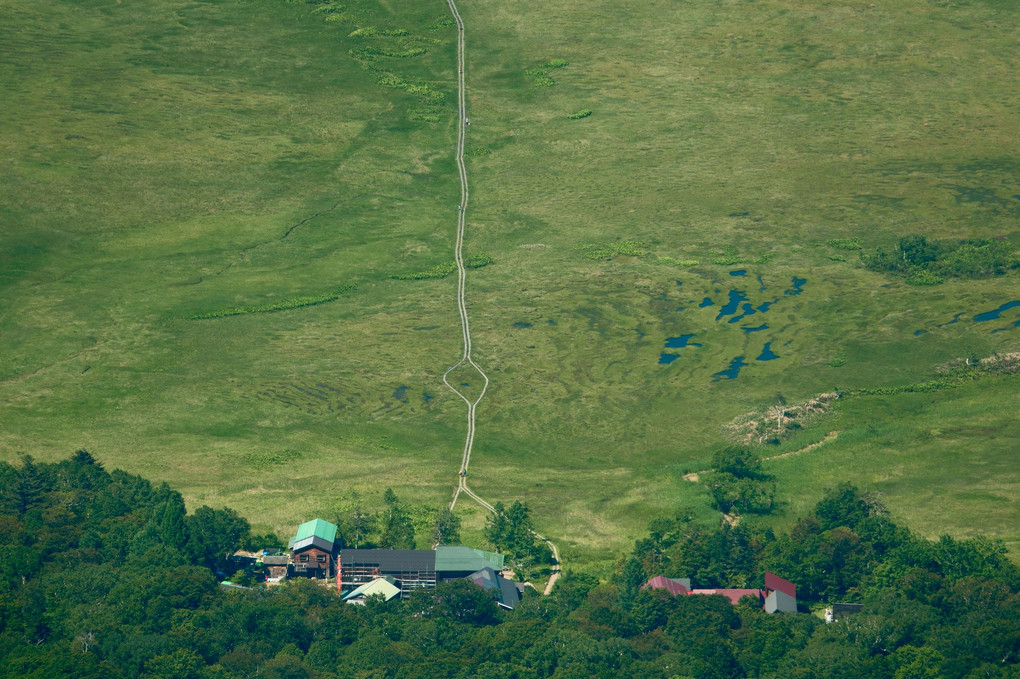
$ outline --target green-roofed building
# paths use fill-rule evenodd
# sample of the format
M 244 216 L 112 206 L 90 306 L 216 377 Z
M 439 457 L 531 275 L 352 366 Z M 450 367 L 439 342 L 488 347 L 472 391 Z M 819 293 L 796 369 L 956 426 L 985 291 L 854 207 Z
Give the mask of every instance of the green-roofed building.
M 504 556 L 497 553 L 461 546 L 451 546 L 441 545 L 436 548 L 436 563 L 435 568 L 437 575 L 440 580 L 463 578 L 485 568 L 490 568 L 497 572 L 502 571 L 504 564 Z
M 339 551 L 336 541 L 337 526 L 321 519 L 315 519 L 299 525 L 296 535 L 289 542 L 291 561 L 295 574 L 316 577 L 332 577 L 335 573 L 336 556 Z

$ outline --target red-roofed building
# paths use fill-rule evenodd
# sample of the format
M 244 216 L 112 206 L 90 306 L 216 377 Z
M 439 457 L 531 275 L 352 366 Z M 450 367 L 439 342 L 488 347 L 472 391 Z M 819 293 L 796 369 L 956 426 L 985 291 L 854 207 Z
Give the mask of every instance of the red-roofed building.
M 781 612 L 786 613 L 793 613 L 797 612 L 796 595 L 796 588 L 794 584 L 770 572 L 765 573 L 765 589 L 764 593 L 765 599 L 764 607 L 767 613 Z
M 690 579 L 677 579 L 667 578 L 660 575 L 652 578 L 642 585 L 640 589 L 664 589 L 674 596 L 690 593 Z
M 748 596 L 753 597 L 769 613 L 795 613 L 797 609 L 796 600 L 796 585 L 770 572 L 765 572 L 765 589 L 729 588 L 707 589 L 692 589 L 690 578 L 667 578 L 661 575 L 653 577 L 642 585 L 640 589 L 665 589 L 674 597 L 681 595 L 720 595 L 725 597 L 735 606 L 741 599 Z
M 689 592 L 693 595 L 721 595 L 726 597 L 735 606 L 743 597 L 748 596 L 754 597 L 760 604 L 764 598 L 762 590 L 758 589 L 694 589 Z

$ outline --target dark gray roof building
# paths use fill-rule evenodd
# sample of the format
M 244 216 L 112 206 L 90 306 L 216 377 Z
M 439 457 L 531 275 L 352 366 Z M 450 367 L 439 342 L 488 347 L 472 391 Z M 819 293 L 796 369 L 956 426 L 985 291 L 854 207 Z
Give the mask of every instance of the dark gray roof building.
M 503 577 L 490 567 L 486 567 L 467 576 L 466 579 L 487 590 L 493 590 L 499 593 L 497 604 L 504 608 L 511 609 L 520 601 L 520 593 L 514 582 Z
M 402 596 L 407 596 L 410 590 L 423 587 L 436 587 L 436 553 L 431 550 L 352 549 L 343 549 L 338 560 L 338 570 L 341 590 L 353 589 L 382 577 L 391 576 L 399 585 Z

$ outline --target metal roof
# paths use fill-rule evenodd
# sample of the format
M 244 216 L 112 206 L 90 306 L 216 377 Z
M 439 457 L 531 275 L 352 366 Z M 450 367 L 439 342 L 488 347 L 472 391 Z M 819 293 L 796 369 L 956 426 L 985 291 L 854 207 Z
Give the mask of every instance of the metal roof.
M 436 548 L 435 569 L 440 572 L 474 572 L 488 567 L 498 571 L 503 569 L 504 563 L 504 556 L 500 554 L 458 545 L 441 545 Z
M 791 597 L 796 598 L 796 586 L 792 583 L 768 571 L 765 574 L 765 588 L 769 590 L 779 591 Z
M 656 589 L 665 589 L 674 596 L 688 593 L 690 586 L 690 579 L 675 579 L 669 578 L 659 575 L 650 579 L 640 587 L 643 589 L 647 588 Z
M 498 574 L 490 567 L 486 567 L 464 578 L 487 590 L 495 590 L 499 592 L 498 604 L 508 609 L 512 609 L 520 600 L 520 593 L 514 583 Z
M 381 572 L 387 572 L 398 573 L 412 571 L 435 571 L 436 559 L 436 552 L 429 550 L 354 549 L 345 549 L 341 551 L 340 560 L 342 568 L 371 566 L 378 567 Z
M 366 598 L 370 596 L 377 595 L 383 596 L 384 600 L 388 601 L 399 595 L 401 591 L 394 583 L 394 579 L 388 576 L 383 578 L 378 578 L 368 583 L 362 585 L 343 597 L 344 601 L 348 601 L 358 598 Z
M 299 526 L 296 534 L 293 539 L 294 544 L 312 537 L 317 537 L 330 543 L 336 542 L 337 526 L 329 522 L 317 518 L 304 523 Z

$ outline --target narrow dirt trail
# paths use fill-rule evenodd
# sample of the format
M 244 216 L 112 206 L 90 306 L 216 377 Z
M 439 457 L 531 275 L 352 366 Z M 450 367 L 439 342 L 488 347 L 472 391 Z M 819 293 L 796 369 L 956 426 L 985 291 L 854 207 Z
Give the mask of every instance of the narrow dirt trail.
M 476 430 L 476 411 L 489 386 L 489 377 L 473 359 L 469 317 L 466 305 L 466 271 L 463 255 L 463 245 L 469 196 L 469 190 L 464 155 L 467 124 L 465 73 L 465 37 L 464 24 L 454 0 L 446 0 L 457 27 L 458 134 L 455 158 L 460 181 L 461 199 L 458 208 L 455 253 L 458 277 L 457 304 L 461 323 L 463 346 L 461 358 L 447 369 L 443 376 L 443 383 L 461 398 L 467 406 L 467 430 L 458 477 L 458 483 L 450 504 L 450 510 L 454 508 L 461 492 L 473 499 L 490 512 L 496 512 L 494 507 L 471 490 L 466 481 Z M 448 380 L 450 373 L 466 365 L 474 369 L 483 380 L 483 389 L 473 401 Z M 547 543 L 550 547 L 555 560 L 552 574 L 544 593 L 549 594 L 560 572 L 560 562 L 558 550 L 552 541 L 536 533 L 535 537 Z

